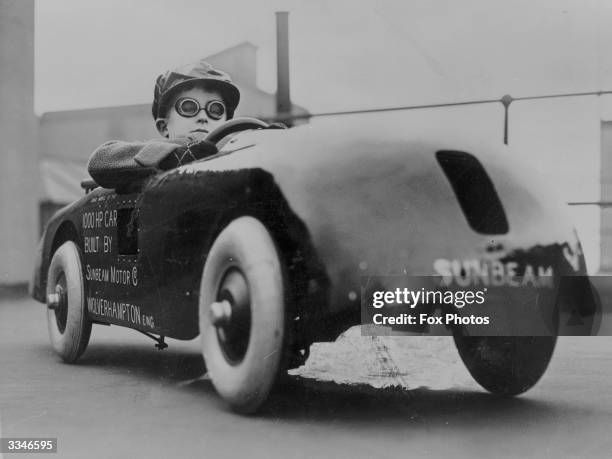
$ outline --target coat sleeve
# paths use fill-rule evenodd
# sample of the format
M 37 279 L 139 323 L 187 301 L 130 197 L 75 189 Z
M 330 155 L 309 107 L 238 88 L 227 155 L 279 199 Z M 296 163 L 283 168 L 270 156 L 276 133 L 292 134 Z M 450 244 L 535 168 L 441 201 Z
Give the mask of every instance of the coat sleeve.
M 145 142 L 126 142 L 113 140 L 104 143 L 93 152 L 88 163 L 88 172 L 98 185 L 107 188 L 115 188 L 126 184 L 135 179 L 153 174 L 159 170 L 159 163 L 182 144 L 163 140 L 153 140 Z

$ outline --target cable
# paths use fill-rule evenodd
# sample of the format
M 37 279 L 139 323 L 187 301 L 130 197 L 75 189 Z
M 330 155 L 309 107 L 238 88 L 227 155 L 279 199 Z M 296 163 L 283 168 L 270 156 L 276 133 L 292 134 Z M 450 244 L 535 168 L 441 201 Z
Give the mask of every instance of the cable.
M 505 94 L 502 98 L 496 99 L 483 99 L 479 100 L 455 102 L 431 104 L 402 106 L 340 111 L 325 112 L 306 114 L 284 115 L 279 116 L 278 119 L 289 121 L 301 119 L 307 119 L 317 117 L 336 116 L 371 113 L 395 111 L 436 108 L 494 103 L 501 103 L 506 106 L 515 101 L 546 99 L 569 97 L 588 96 L 598 96 L 612 94 L 612 90 L 598 91 L 541 95 L 514 97 Z
M 316 117 L 339 116 L 358 114 L 376 113 L 397 111 L 448 107 L 474 105 L 492 103 L 501 103 L 504 107 L 504 144 L 508 145 L 508 111 L 511 103 L 515 101 L 537 100 L 570 97 L 597 96 L 612 94 L 612 90 L 607 90 L 603 91 L 597 91 L 540 95 L 517 97 L 513 97 L 507 94 L 498 99 L 486 99 L 470 101 L 444 103 L 393 107 L 327 112 L 323 112 L 311 114 L 305 114 L 285 115 L 281 114 L 275 118 L 265 121 L 280 121 L 289 124 L 293 121 L 301 119 L 308 119 Z
M 567 204 L 571 206 L 576 206 L 593 205 L 598 206 L 603 208 L 612 207 L 612 201 L 590 201 L 586 202 L 568 202 Z

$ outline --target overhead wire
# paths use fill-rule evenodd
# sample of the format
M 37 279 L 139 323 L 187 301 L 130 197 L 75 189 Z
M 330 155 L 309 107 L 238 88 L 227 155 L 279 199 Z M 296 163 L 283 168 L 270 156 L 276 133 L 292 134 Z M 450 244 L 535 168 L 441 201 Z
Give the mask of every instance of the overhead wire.
M 498 99 L 485 99 L 465 101 L 430 104 L 411 105 L 391 107 L 383 107 L 367 109 L 363 109 L 336 111 L 314 113 L 292 114 L 281 115 L 276 119 L 287 121 L 320 117 L 349 115 L 386 112 L 395 111 L 423 109 L 437 108 L 472 105 L 492 103 L 501 103 L 506 106 L 515 101 L 546 99 L 569 97 L 588 96 L 598 96 L 612 94 L 612 90 L 598 91 L 553 94 L 513 97 L 509 95 L 505 95 Z

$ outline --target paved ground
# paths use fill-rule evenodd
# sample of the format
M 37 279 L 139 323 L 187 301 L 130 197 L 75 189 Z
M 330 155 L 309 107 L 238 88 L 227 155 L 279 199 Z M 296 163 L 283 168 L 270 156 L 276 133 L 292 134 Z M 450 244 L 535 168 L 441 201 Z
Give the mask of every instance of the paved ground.
M 523 397 L 503 401 L 485 393 L 470 379 L 447 338 L 380 338 L 390 361 L 382 366 L 375 350 L 381 343 L 354 333 L 347 334 L 336 343 L 316 346 L 307 365 L 296 372 L 291 387 L 274 397 L 269 407 L 258 417 L 241 417 L 227 411 L 206 379 L 197 341 L 183 343 L 174 341 L 166 352 L 155 351 L 152 341 L 135 332 L 114 327 L 95 327 L 90 346 L 79 365 L 61 364 L 49 348 L 43 306 L 22 297 L 0 299 L 0 431 L 3 436 L 58 436 L 60 457 L 82 458 L 129 457 L 197 457 L 308 458 L 413 457 L 612 457 L 612 337 L 562 337 L 550 366 L 540 383 Z M 391 364 L 402 370 L 398 375 L 384 370 Z M 412 390 L 404 390 L 392 385 L 404 385 Z

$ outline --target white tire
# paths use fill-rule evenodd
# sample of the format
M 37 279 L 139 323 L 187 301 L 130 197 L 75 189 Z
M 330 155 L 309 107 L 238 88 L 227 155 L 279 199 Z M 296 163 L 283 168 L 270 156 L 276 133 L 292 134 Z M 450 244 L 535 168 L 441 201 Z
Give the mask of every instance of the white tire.
M 199 322 L 203 354 L 210 378 L 217 391 L 233 410 L 244 413 L 252 413 L 264 403 L 277 378 L 282 357 L 285 328 L 285 312 L 283 267 L 273 239 L 264 225 L 253 217 L 245 216 L 236 219 L 223 229 L 214 242 L 208 254 L 202 276 L 199 303 Z
M 80 251 L 73 241 L 67 241 L 58 248 L 53 256 L 48 270 L 47 281 L 47 293 L 48 305 L 47 316 L 49 335 L 53 348 L 66 363 L 73 363 L 82 355 L 89 341 L 92 325 L 85 310 L 85 298 L 83 274 Z

